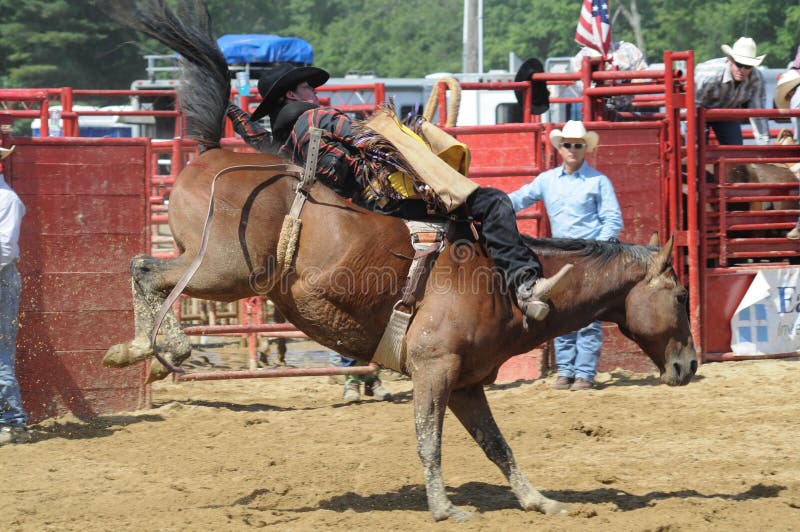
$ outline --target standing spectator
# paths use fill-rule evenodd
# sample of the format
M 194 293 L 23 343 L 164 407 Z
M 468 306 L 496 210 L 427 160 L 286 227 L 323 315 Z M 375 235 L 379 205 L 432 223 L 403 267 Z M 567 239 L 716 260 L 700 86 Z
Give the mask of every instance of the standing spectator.
M 596 132 L 588 132 L 581 121 L 568 121 L 562 130 L 554 129 L 550 135 L 551 142 L 557 149 L 563 161 L 562 165 L 542 173 L 531 182 L 510 194 L 514 210 L 519 211 L 538 201 L 544 202 L 550 223 L 553 237 L 604 240 L 615 240 L 623 226 L 621 212 L 612 184 L 608 178 L 585 162 L 586 153 L 594 150 L 600 140 Z M 582 329 L 556 338 L 554 342 L 558 377 L 551 386 L 557 389 L 588 390 L 593 388 L 603 335 L 600 322 L 596 321 Z
M 695 90 L 696 106 L 708 109 L 735 109 L 739 108 L 766 109 L 766 95 L 763 75 L 757 67 L 762 63 L 765 55 L 756 56 L 757 47 L 754 39 L 747 37 L 740 37 L 732 47 L 724 44 L 720 47 L 727 57 L 712 59 L 697 65 L 695 69 Z M 708 122 L 708 126 L 712 129 L 721 145 L 742 145 L 743 141 L 740 120 Z M 751 118 L 756 141 L 760 145 L 768 145 L 770 139 L 768 119 L 764 118 Z
M 632 43 L 624 41 L 611 41 L 609 52 L 612 61 L 605 64 L 605 70 L 630 71 L 648 70 L 648 64 L 642 51 Z M 633 95 L 618 95 L 605 98 L 606 112 L 612 120 L 617 118 L 617 112 L 633 112 Z M 593 48 L 585 46 L 571 59 L 571 72 L 577 72 L 581 70 L 584 57 L 601 57 L 600 52 Z M 571 119 L 580 120 L 582 104 L 574 104 L 571 108 Z M 573 87 L 577 96 L 583 93 L 583 82 L 578 80 Z
M 379 366 L 374 375 L 346 375 L 343 396 L 344 401 L 350 403 L 360 401 L 360 385 L 364 383 L 364 394 L 367 396 L 373 396 L 377 399 L 387 401 L 391 401 L 393 398 L 391 394 L 382 384 L 379 378 L 380 368 Z M 331 365 L 345 367 L 362 366 L 367 365 L 355 359 L 331 352 L 330 357 Z
M 28 416 L 23 407 L 15 369 L 16 338 L 19 326 L 18 315 L 21 282 L 16 263 L 19 259 L 19 248 L 18 244 L 21 222 L 25 212 L 25 207 L 17 195 L 4 180 L 0 172 L 0 445 L 26 442 L 29 438 L 27 427 Z M 11 149 L 0 148 L 0 160 L 10 155 L 13 150 L 13 145 Z
M 800 110 L 800 93 L 797 89 L 800 84 L 800 71 L 791 68 L 780 76 L 775 90 L 774 97 L 775 104 L 778 109 L 785 109 Z M 795 143 L 800 142 L 800 118 L 793 116 L 792 121 L 794 132 L 794 139 Z M 800 239 L 800 217 L 796 225 L 786 235 L 787 238 L 794 240 Z M 800 56 L 800 48 L 798 53 Z
M 800 110 L 800 91 L 796 90 L 800 82 L 800 71 L 793 68 L 791 68 L 779 76 L 777 87 L 775 88 L 774 99 L 776 108 L 781 109 L 785 109 Z M 794 132 L 793 136 L 796 143 L 800 143 L 800 117 L 792 117 L 791 120 Z

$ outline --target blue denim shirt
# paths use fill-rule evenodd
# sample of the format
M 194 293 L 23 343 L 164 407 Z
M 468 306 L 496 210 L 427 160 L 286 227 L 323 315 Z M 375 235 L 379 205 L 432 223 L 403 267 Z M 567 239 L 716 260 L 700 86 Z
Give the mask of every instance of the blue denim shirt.
M 538 201 L 543 201 L 549 218 L 553 237 L 607 240 L 618 236 L 623 227 L 622 214 L 612 184 L 606 176 L 584 162 L 574 174 L 568 174 L 562 166 L 543 172 L 531 182 L 509 195 L 515 211 L 520 211 Z

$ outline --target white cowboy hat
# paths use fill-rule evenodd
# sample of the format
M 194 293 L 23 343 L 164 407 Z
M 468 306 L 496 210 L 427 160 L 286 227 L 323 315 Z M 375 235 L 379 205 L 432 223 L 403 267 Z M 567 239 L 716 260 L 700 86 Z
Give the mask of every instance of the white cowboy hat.
M 790 104 L 789 92 L 800 84 L 800 72 L 794 69 L 790 69 L 778 77 L 778 83 L 775 89 L 774 96 L 775 105 L 779 109 L 785 109 L 789 108 Z
M 558 148 L 563 138 L 574 139 L 583 139 L 587 145 L 587 152 L 593 152 L 599 141 L 598 133 L 586 130 L 582 122 L 573 120 L 565 122 L 563 130 L 559 129 L 552 130 L 550 134 L 550 140 L 554 147 Z
M 16 146 L 12 146 L 12 147 L 8 149 L 0 147 L 0 161 L 10 155 L 14 151 L 15 147 Z
M 726 55 L 732 57 L 735 62 L 754 67 L 760 65 L 766 55 L 756 56 L 757 47 L 755 42 L 752 38 L 746 37 L 741 37 L 734 43 L 733 47 L 724 44 L 720 47 Z

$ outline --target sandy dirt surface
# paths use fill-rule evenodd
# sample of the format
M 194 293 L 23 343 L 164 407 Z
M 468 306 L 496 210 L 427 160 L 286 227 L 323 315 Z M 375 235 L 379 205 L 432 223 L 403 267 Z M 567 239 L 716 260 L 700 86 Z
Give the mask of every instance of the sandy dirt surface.
M 450 413 L 445 420 L 443 453 L 445 480 L 453 502 L 475 513 L 467 524 L 434 523 L 427 510 L 421 469 L 415 449 L 410 380 L 396 380 L 385 383 L 398 397 L 393 404 L 367 400 L 353 406 L 341 403 L 341 387 L 322 377 L 181 383 L 162 382 L 153 386 L 154 409 L 87 420 L 66 416 L 35 425 L 33 443 L 0 447 L 0 530 L 167 530 L 171 531 L 244 530 L 268 527 L 283 530 L 516 530 L 520 529 L 662 531 L 693 530 L 799 530 L 800 523 L 800 360 L 707 363 L 690 386 L 675 389 L 658 384 L 654 376 L 617 371 L 598 376 L 603 388 L 589 392 L 554 391 L 543 380 L 490 387 L 488 395 L 498 422 L 532 483 L 547 496 L 572 505 L 568 516 L 549 516 L 522 511 L 498 470 L 487 460 Z

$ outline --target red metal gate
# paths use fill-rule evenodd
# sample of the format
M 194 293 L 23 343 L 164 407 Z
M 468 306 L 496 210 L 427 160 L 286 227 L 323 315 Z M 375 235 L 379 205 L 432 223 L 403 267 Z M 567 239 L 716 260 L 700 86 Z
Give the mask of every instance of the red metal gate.
M 94 415 L 143 407 L 148 401 L 142 364 L 114 372 L 103 368 L 100 362 L 108 346 L 131 339 L 133 318 L 129 265 L 132 256 L 149 250 L 148 196 L 147 192 L 149 145 L 148 139 L 111 139 L 63 138 L 17 139 L 14 157 L 5 160 L 5 175 L 28 209 L 21 229 L 19 270 L 23 279 L 18 344 L 18 370 L 24 403 L 34 421 L 68 412 L 78 415 Z

